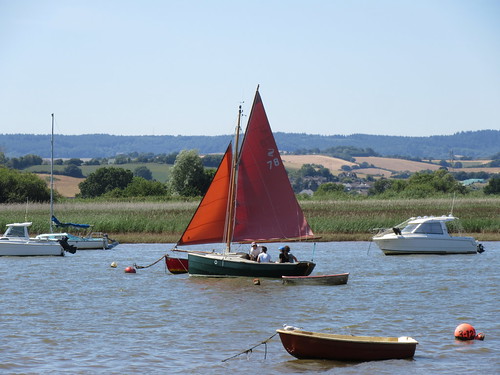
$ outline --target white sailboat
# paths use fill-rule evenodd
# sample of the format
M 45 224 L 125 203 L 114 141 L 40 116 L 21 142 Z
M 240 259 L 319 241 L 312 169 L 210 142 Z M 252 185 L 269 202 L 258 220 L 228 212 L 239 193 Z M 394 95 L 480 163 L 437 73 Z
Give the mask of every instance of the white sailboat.
M 88 224 L 62 223 L 54 216 L 53 191 L 54 191 L 54 173 L 53 169 L 54 163 L 54 114 L 52 114 L 51 152 L 51 163 L 50 186 L 50 233 L 39 234 L 36 238 L 41 239 L 60 240 L 66 238 L 69 245 L 74 247 L 79 250 L 98 249 L 109 249 L 119 244 L 118 242 L 110 239 L 107 234 L 95 233 L 92 230 L 92 226 Z M 86 236 L 81 236 L 64 232 L 54 232 L 53 227 L 54 223 L 57 227 L 66 228 L 70 227 L 87 230 Z

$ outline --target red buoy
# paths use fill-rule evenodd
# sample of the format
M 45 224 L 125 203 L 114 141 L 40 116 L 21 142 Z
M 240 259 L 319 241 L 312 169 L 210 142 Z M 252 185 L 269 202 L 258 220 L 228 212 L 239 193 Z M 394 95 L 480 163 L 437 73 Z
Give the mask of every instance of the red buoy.
M 131 266 L 127 267 L 126 267 L 124 271 L 126 272 L 124 273 L 136 273 L 136 269 L 133 267 L 129 267 Z
M 455 338 L 459 340 L 474 340 L 476 337 L 476 333 L 475 329 L 472 325 L 465 323 L 463 323 L 456 327 L 454 334 Z

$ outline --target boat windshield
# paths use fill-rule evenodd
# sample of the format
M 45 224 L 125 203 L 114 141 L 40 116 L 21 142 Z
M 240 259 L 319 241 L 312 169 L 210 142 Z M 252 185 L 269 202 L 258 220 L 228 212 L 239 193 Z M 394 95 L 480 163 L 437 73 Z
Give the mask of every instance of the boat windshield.
M 9 226 L 5 233 L 5 237 L 25 237 L 25 227 L 21 226 Z
M 428 222 L 428 223 L 416 224 L 410 224 L 405 227 L 402 231 L 402 233 L 414 233 L 435 234 L 443 234 L 443 230 L 440 222 Z

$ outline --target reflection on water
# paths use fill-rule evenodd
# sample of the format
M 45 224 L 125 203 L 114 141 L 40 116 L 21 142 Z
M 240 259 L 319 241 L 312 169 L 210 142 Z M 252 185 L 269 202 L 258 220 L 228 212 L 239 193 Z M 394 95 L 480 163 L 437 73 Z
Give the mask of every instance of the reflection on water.
M 24 258 L 0 257 L 1 326 L 4 338 L 0 344 L 2 359 L 0 370 L 10 373 L 166 373 L 220 374 L 227 373 L 303 374 L 313 373 L 359 374 L 428 373 L 455 374 L 458 364 L 462 372 L 499 372 L 499 290 L 500 242 L 485 243 L 486 252 L 480 255 L 384 256 L 374 245 L 367 242 L 344 242 L 340 243 L 319 243 L 314 251 L 314 259 L 318 264 L 313 274 L 350 273 L 348 284 L 337 286 L 283 285 L 280 280 L 261 279 L 261 285 L 254 285 L 252 278 L 201 278 L 169 274 L 162 263 L 134 274 L 124 274 L 124 268 L 133 264 L 149 264 L 161 257 L 170 246 L 161 244 L 123 245 L 108 251 L 83 251 L 62 258 L 54 257 Z M 272 335 L 283 323 L 314 331 L 361 335 L 411 336 L 420 341 L 414 359 L 359 363 L 295 359 L 284 350 L 277 335 L 266 346 L 260 345 L 251 352 L 227 361 L 222 361 L 258 344 Z M 453 337 L 455 326 L 465 321 L 487 335 L 485 341 L 457 342 Z M 293 251 L 297 257 L 309 260 L 313 254 L 312 244 L 301 248 L 294 244 Z M 112 262 L 118 262 L 118 268 L 109 267 Z M 273 245 L 271 255 L 278 255 Z

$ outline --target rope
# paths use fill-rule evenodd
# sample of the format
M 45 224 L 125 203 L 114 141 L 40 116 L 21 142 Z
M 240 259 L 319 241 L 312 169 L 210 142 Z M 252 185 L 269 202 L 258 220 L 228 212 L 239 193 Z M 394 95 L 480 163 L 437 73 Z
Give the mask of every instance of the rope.
M 141 269 L 148 268 L 156 264 L 160 261 L 166 257 L 166 255 L 163 255 L 163 256 L 153 263 L 147 266 L 138 266 L 138 265 L 134 263 L 134 265 L 133 265 L 135 269 Z
M 267 342 L 271 340 L 273 337 L 277 335 L 277 333 L 275 333 L 267 339 L 256 345 L 231 357 L 222 360 L 222 362 L 225 362 L 231 359 L 233 359 L 243 354 L 247 354 L 248 355 L 252 353 L 253 349 L 261 345 L 263 345 L 265 346 L 265 350 L 264 359 L 268 358 L 267 357 Z

